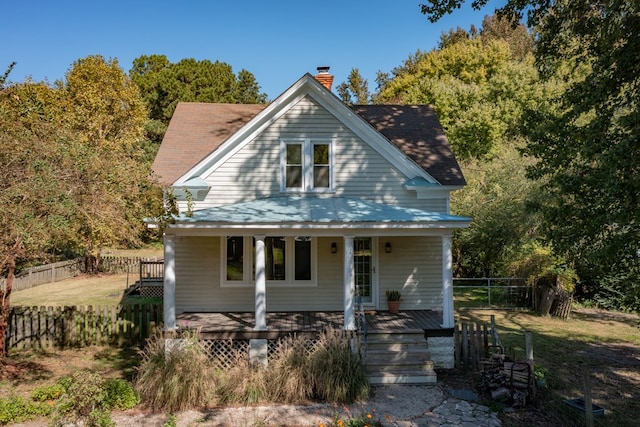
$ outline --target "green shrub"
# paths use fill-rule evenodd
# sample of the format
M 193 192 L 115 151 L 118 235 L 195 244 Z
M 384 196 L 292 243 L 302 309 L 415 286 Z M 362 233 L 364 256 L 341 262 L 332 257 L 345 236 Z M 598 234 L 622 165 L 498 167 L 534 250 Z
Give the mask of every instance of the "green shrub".
M 42 402 L 58 400 L 66 391 L 65 387 L 59 383 L 41 386 L 33 390 L 30 395 L 32 400 L 38 402 Z
M 352 350 L 349 338 L 340 331 L 334 330 L 327 330 L 322 333 L 314 351 L 311 353 L 308 368 L 308 377 L 313 389 L 315 397 L 326 401 L 342 403 L 350 403 L 360 399 L 367 399 L 370 394 L 370 385 L 363 365 L 357 352 Z
M 39 416 L 47 416 L 51 412 L 51 408 L 48 404 L 30 401 L 21 396 L 9 396 L 0 398 L 0 424 L 5 424 L 23 422 Z
M 173 412 L 204 406 L 208 401 L 215 384 L 215 378 L 212 370 L 209 365 L 206 353 L 199 343 L 197 334 L 184 333 L 179 341 L 172 342 L 165 350 L 165 341 L 161 335 L 154 336 L 148 340 L 146 348 L 141 352 L 142 360 L 133 386 L 145 404 L 154 410 Z
M 65 392 L 57 406 L 57 412 L 53 419 L 53 425 L 63 425 L 71 423 L 83 422 L 85 426 L 109 427 L 115 425 L 111 419 L 107 402 L 107 393 L 104 386 L 104 382 L 99 374 L 86 371 L 79 371 L 68 377 L 62 379 L 57 383 L 65 388 Z
M 111 409 L 121 410 L 125 410 L 133 408 L 140 402 L 140 398 L 134 389 L 131 383 L 122 379 L 107 379 L 104 383 L 104 388 L 106 393 L 105 402 L 106 406 Z

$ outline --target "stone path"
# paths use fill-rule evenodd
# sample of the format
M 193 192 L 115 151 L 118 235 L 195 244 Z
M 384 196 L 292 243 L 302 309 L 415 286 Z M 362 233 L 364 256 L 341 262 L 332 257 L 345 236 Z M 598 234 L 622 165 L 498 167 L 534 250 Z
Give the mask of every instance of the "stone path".
M 430 412 L 411 420 L 399 421 L 389 424 L 382 423 L 384 427 L 424 427 L 447 426 L 476 427 L 498 427 L 503 425 L 496 413 L 490 412 L 488 407 L 453 398 L 449 398 L 436 407 Z
M 490 412 L 488 407 L 475 403 L 477 396 L 469 390 L 445 390 L 439 386 L 389 386 L 375 386 L 375 394 L 369 401 L 345 405 L 330 405 L 326 404 L 253 406 L 216 408 L 205 411 L 187 411 L 177 414 L 176 425 L 180 427 L 217 427 L 238 426 L 243 427 L 266 426 L 314 426 L 329 425 L 337 419 L 345 420 L 365 414 L 372 414 L 373 418 L 380 421 L 384 427 L 415 427 L 450 426 L 473 427 L 500 427 L 502 424 L 496 413 Z M 113 419 L 118 427 L 162 427 L 168 419 L 166 414 L 153 414 L 129 411 L 125 413 L 114 414 Z

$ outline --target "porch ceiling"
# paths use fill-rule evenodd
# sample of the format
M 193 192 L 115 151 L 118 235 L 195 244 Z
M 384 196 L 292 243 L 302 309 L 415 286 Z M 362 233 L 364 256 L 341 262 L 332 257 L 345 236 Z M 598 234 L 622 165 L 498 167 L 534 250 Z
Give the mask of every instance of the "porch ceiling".
M 236 224 L 254 225 L 263 224 L 293 224 L 310 223 L 330 225 L 335 224 L 383 224 L 390 225 L 397 224 L 431 226 L 440 228 L 445 225 L 450 228 L 465 228 L 472 219 L 465 217 L 391 205 L 353 198 L 337 197 L 312 197 L 290 196 L 259 199 L 195 211 L 190 218 L 183 214 L 176 219 L 176 225 L 218 224 L 222 226 Z

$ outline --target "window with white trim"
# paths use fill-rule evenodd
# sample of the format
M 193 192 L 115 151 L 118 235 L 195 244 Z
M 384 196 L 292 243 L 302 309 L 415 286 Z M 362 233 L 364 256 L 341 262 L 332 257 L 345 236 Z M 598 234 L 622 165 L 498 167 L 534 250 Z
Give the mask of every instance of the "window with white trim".
M 316 240 L 308 236 L 286 237 L 274 237 L 270 236 L 265 238 L 265 274 L 268 286 L 316 286 Z M 222 286 L 253 286 L 255 282 L 255 241 L 252 237 L 244 236 L 222 237 L 222 252 L 223 265 L 222 274 Z
M 316 192 L 331 191 L 333 187 L 333 172 L 332 139 L 316 139 L 307 138 L 303 139 L 281 139 L 281 190 L 295 192 Z

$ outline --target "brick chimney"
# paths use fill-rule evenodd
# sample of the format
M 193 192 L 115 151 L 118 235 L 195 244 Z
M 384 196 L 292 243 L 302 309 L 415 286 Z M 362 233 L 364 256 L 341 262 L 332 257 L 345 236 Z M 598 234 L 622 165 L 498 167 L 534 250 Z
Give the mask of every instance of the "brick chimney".
M 316 80 L 322 84 L 326 88 L 327 88 L 330 92 L 332 88 L 332 84 L 334 76 L 329 73 L 330 66 L 318 66 L 317 69 L 318 73 L 314 76 Z

